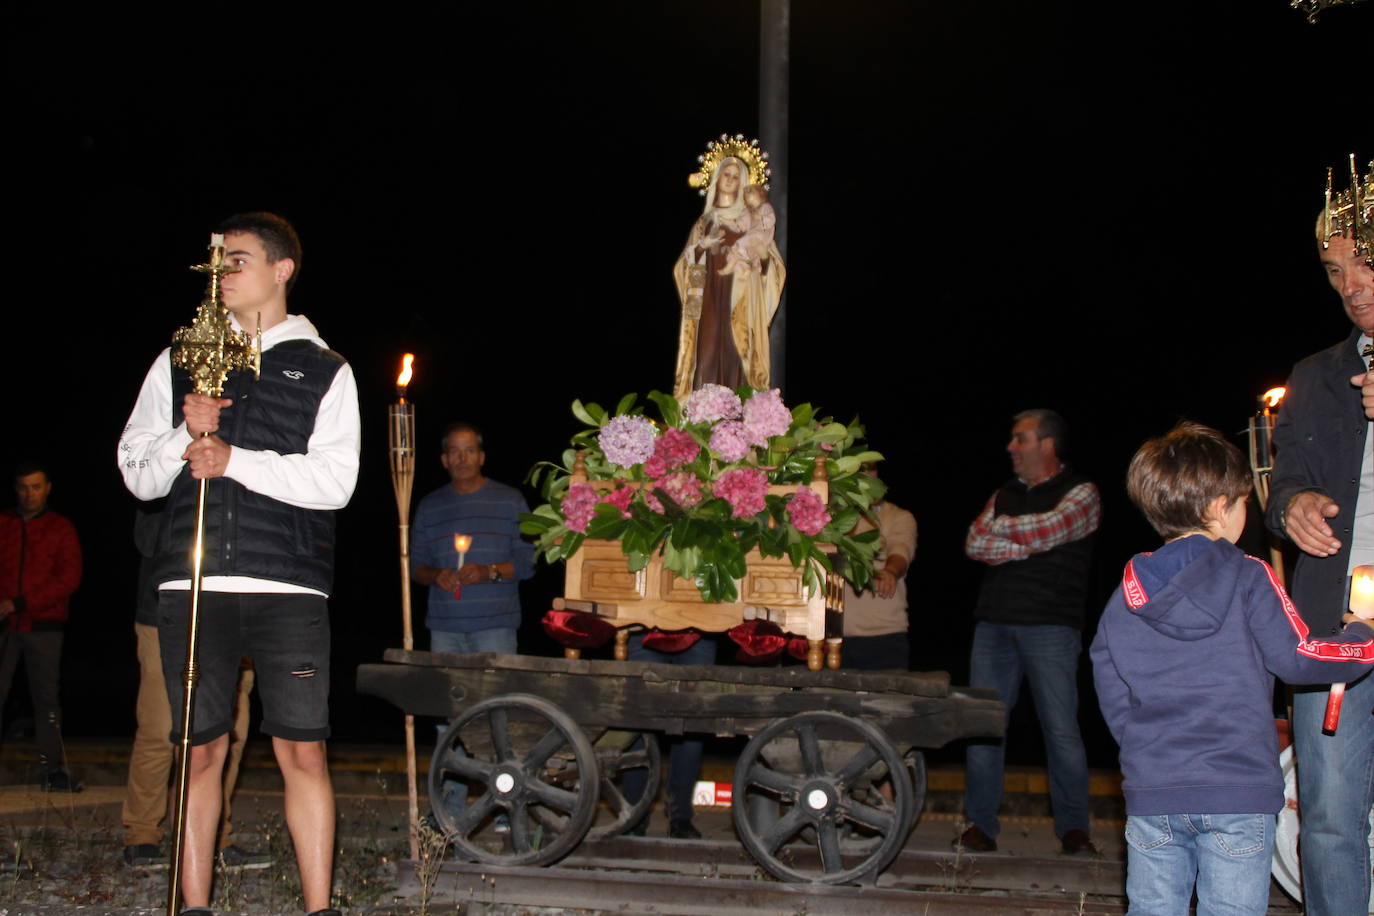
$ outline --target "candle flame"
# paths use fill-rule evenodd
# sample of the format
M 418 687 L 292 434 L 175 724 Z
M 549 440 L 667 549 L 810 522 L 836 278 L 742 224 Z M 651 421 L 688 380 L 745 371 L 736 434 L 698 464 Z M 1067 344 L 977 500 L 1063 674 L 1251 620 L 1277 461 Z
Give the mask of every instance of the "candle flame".
M 396 382 L 397 387 L 402 388 L 408 386 L 412 379 L 413 375 L 413 367 L 414 355 L 410 353 L 405 353 L 402 359 L 402 368 Z
M 470 535 L 454 534 L 454 546 L 456 551 L 460 553 L 465 553 L 470 547 L 472 539 Z
M 1286 388 L 1281 386 L 1270 389 L 1263 394 L 1262 398 L 1267 406 L 1272 408 L 1277 407 L 1284 397 L 1286 393 Z
M 1357 597 L 1367 600 L 1374 598 L 1374 566 L 1365 565 L 1356 567 L 1353 572 L 1352 591 L 1352 605 Z

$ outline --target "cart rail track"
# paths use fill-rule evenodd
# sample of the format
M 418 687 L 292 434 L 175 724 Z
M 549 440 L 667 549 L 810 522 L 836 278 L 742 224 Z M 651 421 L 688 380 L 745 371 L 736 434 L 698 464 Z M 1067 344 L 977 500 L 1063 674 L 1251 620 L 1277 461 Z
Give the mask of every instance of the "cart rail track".
M 557 867 L 515 867 L 446 862 L 440 866 L 429 890 L 433 904 L 455 902 L 556 907 L 630 914 L 789 914 L 858 916 L 895 913 L 938 914 L 1124 914 L 1124 872 L 1120 862 L 1089 858 L 964 855 L 904 849 L 874 886 L 781 883 L 768 879 L 738 844 L 712 841 L 678 842 L 653 838 L 621 837 L 584 843 Z M 414 900 L 422 889 L 413 861 L 399 863 L 398 895 Z

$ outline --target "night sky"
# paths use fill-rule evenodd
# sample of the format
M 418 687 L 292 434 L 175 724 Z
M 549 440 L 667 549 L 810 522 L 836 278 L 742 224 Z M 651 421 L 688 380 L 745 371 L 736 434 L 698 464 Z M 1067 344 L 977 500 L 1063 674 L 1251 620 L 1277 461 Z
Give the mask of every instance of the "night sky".
M 202 261 L 209 228 L 229 212 L 270 208 L 295 222 L 306 248 L 291 311 L 307 314 L 358 375 L 364 423 L 363 466 L 353 503 L 340 514 L 334 695 L 336 737 L 399 742 L 400 722 L 382 702 L 352 695 L 352 668 L 400 642 L 395 513 L 386 457 L 385 409 L 401 352 L 414 351 L 421 454 L 416 496 L 444 483 L 436 438 L 447 419 L 468 418 L 487 430 L 488 476 L 517 484 L 535 460 L 555 458 L 577 426 L 567 407 L 574 398 L 613 404 L 621 394 L 671 388 L 678 312 L 670 271 L 702 202 L 685 181 L 706 141 L 725 132 L 757 136 L 758 18 L 753 3 L 466 4 L 450 13 L 381 6 L 360 17 L 294 18 L 258 5 L 172 22 L 121 10 L 81 19 L 15 8 L 5 15 L 9 157 L 4 196 L 8 258 L 3 463 L 38 454 L 54 467 L 53 507 L 75 521 L 87 554 L 85 582 L 73 601 L 63 688 L 69 734 L 124 735 L 133 732 L 133 503 L 115 471 L 115 441 L 152 357 L 193 314 L 204 286 L 185 266 Z M 922 541 L 911 575 L 914 663 L 965 678 L 977 566 L 961 556 L 965 528 L 1010 469 L 1003 449 L 1012 412 L 1053 406 L 1071 421 L 1070 459 L 1099 482 L 1107 506 L 1094 591 L 1105 600 L 1127 556 L 1158 544 L 1123 496 L 1124 465 L 1140 442 L 1186 417 L 1239 434 L 1259 392 L 1281 382 L 1293 361 L 1340 338 L 1349 326 L 1317 266 L 1311 234 L 1327 166 L 1374 155 L 1367 53 L 1374 3 L 1329 10 L 1314 27 L 1282 0 L 1199 3 L 824 3 L 793 0 L 786 400 L 865 422 L 896 502 L 917 513 Z M 552 652 L 536 624 L 562 574 L 545 568 L 525 592 L 527 651 Z M 1091 751 L 1098 766 L 1115 760 L 1110 740 Z

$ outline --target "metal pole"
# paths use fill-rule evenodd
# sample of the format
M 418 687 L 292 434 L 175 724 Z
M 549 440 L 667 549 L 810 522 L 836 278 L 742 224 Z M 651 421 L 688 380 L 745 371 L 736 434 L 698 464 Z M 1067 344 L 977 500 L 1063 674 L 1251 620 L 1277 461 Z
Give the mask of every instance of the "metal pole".
M 769 153 L 772 172 L 769 199 L 777 214 L 774 240 L 785 262 L 787 258 L 788 192 L 789 85 L 790 75 L 790 0 L 760 0 L 759 108 L 760 144 Z M 770 378 L 772 386 L 783 388 L 786 374 L 786 311 L 787 295 L 784 290 L 769 332 L 771 357 Z
M 179 746 L 178 765 L 175 793 L 176 802 L 174 820 L 172 853 L 170 857 L 167 906 L 168 916 L 177 916 L 180 891 L 188 795 L 189 760 L 195 695 L 199 674 L 196 658 L 197 650 L 200 599 L 202 583 L 205 513 L 208 479 L 202 478 L 199 482 L 196 515 L 196 530 L 193 555 L 191 588 L 183 687 L 182 726 Z

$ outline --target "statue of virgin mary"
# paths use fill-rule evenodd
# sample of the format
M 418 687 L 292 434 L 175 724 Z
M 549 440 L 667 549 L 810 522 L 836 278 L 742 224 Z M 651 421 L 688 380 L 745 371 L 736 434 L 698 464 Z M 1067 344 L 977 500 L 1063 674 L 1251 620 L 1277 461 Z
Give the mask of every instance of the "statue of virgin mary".
M 786 272 L 776 244 L 770 241 L 761 256 L 748 266 L 727 266 L 727 253 L 749 228 L 750 214 L 744 194 L 753 177 L 750 168 L 739 157 L 727 156 L 711 171 L 703 213 L 691 229 L 687 243 L 673 270 L 682 310 L 674 391 L 679 400 L 705 383 L 717 383 L 733 389 L 745 383 L 756 389 L 769 388 L 770 358 L 768 330 L 779 303 Z

